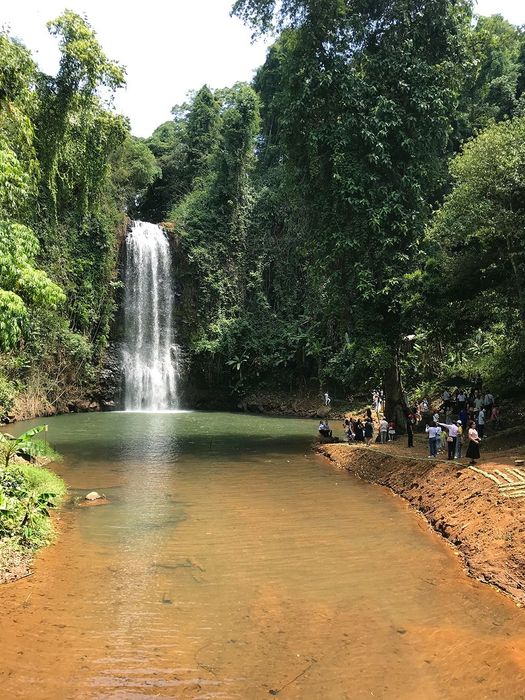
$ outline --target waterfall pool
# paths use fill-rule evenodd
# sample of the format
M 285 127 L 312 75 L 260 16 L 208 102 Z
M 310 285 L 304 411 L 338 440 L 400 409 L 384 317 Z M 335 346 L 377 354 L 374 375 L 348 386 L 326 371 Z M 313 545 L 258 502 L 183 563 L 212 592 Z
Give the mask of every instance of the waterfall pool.
M 39 556 L 34 576 L 0 589 L 2 632 L 0 640 L 0 679 L 3 697 L 37 700 L 56 698 L 253 698 L 427 700 L 477 698 L 523 699 L 525 684 L 525 619 L 523 611 L 497 592 L 466 577 L 456 556 L 406 504 L 383 490 L 336 471 L 309 451 L 318 422 L 213 412 L 79 414 L 49 419 L 49 439 L 65 457 L 56 468 L 79 498 L 94 489 L 106 495 L 111 504 L 81 509 L 72 503 L 63 511 L 58 541 Z

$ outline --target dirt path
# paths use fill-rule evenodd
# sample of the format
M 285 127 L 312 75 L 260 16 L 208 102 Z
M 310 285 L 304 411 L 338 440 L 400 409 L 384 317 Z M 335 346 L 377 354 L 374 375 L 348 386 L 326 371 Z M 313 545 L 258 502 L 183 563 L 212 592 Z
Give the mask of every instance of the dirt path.
M 519 483 L 519 471 L 513 472 L 514 462 L 525 450 L 516 447 L 505 452 L 488 453 L 477 465 L 483 474 L 466 467 L 467 461 L 453 462 L 426 459 L 424 439 L 419 435 L 415 449 L 408 450 L 401 441 L 385 448 L 375 445 L 369 448 L 337 444 L 320 445 L 318 451 L 341 468 L 347 469 L 364 480 L 386 486 L 405 499 L 425 517 L 432 527 L 457 548 L 463 558 L 467 571 L 478 580 L 492 584 L 510 595 L 520 605 L 525 604 L 525 495 L 520 495 L 520 487 L 511 485 Z

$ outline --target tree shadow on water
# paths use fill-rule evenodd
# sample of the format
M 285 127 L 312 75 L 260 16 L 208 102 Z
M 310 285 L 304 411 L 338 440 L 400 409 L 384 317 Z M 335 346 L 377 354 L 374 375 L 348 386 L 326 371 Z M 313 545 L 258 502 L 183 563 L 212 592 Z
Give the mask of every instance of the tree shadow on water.
M 175 463 L 186 458 L 207 462 L 211 460 L 241 462 L 255 458 L 276 459 L 289 459 L 307 454 L 310 450 L 315 433 L 310 438 L 308 434 L 274 435 L 263 435 L 228 433 L 198 433 L 186 435 L 161 435 L 136 433 L 128 436 L 83 436 L 78 440 L 70 442 L 61 449 L 60 441 L 56 441 L 56 446 L 70 464 L 92 462 L 142 462 L 146 465 L 153 462 Z

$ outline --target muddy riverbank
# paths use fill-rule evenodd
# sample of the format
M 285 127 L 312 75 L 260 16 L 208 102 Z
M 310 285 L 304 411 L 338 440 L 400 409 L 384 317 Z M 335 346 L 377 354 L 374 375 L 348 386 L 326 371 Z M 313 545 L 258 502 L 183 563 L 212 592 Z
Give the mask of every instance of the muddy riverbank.
M 508 594 L 520 605 L 525 605 L 525 497 L 510 497 L 509 492 L 513 487 L 499 487 L 490 477 L 453 462 L 439 461 L 408 457 L 403 454 L 390 454 L 378 448 L 355 447 L 344 444 L 319 445 L 318 451 L 338 466 L 369 482 L 385 486 L 409 502 L 411 506 L 421 513 L 432 527 L 457 549 L 469 574 L 480 581 L 491 584 Z M 514 454 L 502 453 L 488 457 L 480 466 L 482 471 L 493 476 L 501 483 L 510 483 L 498 474 L 512 474 Z

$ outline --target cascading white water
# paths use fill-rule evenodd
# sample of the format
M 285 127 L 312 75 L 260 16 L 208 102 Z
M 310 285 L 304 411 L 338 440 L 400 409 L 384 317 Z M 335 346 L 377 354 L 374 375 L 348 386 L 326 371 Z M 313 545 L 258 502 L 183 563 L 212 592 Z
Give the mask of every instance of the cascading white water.
M 124 406 L 126 411 L 154 411 L 178 409 L 177 385 L 178 365 L 173 325 L 173 284 L 170 248 L 166 234 L 155 224 L 137 221 L 126 238 L 124 309 L 125 339 L 123 350 Z

